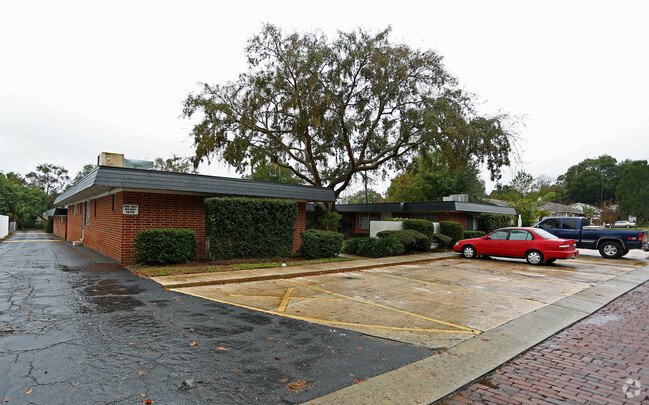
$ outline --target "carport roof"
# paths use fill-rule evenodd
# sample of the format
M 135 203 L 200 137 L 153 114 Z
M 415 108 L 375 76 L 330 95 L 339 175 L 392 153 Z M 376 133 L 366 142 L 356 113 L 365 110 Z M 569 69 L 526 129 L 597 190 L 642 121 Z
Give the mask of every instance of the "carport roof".
M 471 213 L 485 213 L 496 214 L 515 215 L 516 213 L 514 209 L 510 207 L 504 207 L 482 204 L 452 201 L 447 201 L 443 202 L 424 202 L 396 203 L 380 203 L 358 204 L 336 204 L 336 211 L 341 212 L 443 212 L 447 211 Z
M 265 197 L 300 200 L 324 202 L 330 202 L 335 201 L 333 190 L 329 188 L 247 180 L 234 178 L 147 170 L 105 166 L 98 166 L 82 179 L 73 185 L 55 200 L 55 204 L 62 205 L 76 202 L 108 192 L 114 189 L 128 189 L 140 191 L 159 191 L 174 193 L 196 193 L 200 195 L 211 196 L 219 195 L 228 196 Z

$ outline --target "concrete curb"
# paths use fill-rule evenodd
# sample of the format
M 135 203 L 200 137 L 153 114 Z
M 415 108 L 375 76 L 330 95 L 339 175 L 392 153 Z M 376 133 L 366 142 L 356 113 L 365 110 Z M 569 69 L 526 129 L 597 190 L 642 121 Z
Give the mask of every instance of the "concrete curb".
M 520 317 L 500 326 L 496 327 L 440 353 L 390 372 L 372 378 L 360 384 L 350 386 L 322 397 L 306 402 L 308 404 L 412 404 L 433 403 L 458 390 L 576 322 L 585 318 L 620 296 L 649 280 L 649 264 L 609 280 Z
M 301 277 L 311 275 L 361 270 L 368 268 L 373 268 L 438 260 L 451 257 L 457 257 L 457 253 L 451 252 L 429 253 L 371 259 L 363 259 L 347 261 L 315 264 L 300 266 L 293 266 L 221 272 L 168 276 L 150 278 L 166 289 L 222 284 L 257 281 L 276 279 Z

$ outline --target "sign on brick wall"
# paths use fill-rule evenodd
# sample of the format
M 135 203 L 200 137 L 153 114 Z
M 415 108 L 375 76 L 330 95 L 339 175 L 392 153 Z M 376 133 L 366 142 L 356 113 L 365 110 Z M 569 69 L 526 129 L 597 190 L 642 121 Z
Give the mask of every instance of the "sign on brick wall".
M 123 207 L 123 214 L 126 215 L 138 215 L 139 210 L 139 206 L 138 205 L 128 204 L 124 204 Z

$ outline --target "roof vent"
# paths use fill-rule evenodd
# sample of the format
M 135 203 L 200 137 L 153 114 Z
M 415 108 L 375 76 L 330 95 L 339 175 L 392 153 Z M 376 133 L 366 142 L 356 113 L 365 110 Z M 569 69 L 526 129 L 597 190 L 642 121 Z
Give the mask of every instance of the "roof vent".
M 98 165 L 101 166 L 124 167 L 124 154 L 102 152 L 98 157 Z
M 469 201 L 469 195 L 467 194 L 451 194 L 451 195 L 444 197 L 443 196 L 443 201 L 447 201 L 464 202 L 468 203 Z

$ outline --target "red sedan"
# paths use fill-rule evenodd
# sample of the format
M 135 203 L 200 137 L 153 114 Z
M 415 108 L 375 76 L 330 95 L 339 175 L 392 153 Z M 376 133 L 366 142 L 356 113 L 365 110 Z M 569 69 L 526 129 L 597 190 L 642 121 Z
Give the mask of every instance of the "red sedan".
M 454 245 L 453 250 L 460 253 L 466 258 L 475 258 L 479 256 L 495 256 L 517 258 L 525 258 L 528 263 L 535 265 L 553 262 L 557 259 L 575 258 L 579 253 L 576 247 L 575 240 L 567 239 L 561 239 L 542 229 L 536 228 L 520 228 L 501 228 L 483 237 L 460 240 Z

